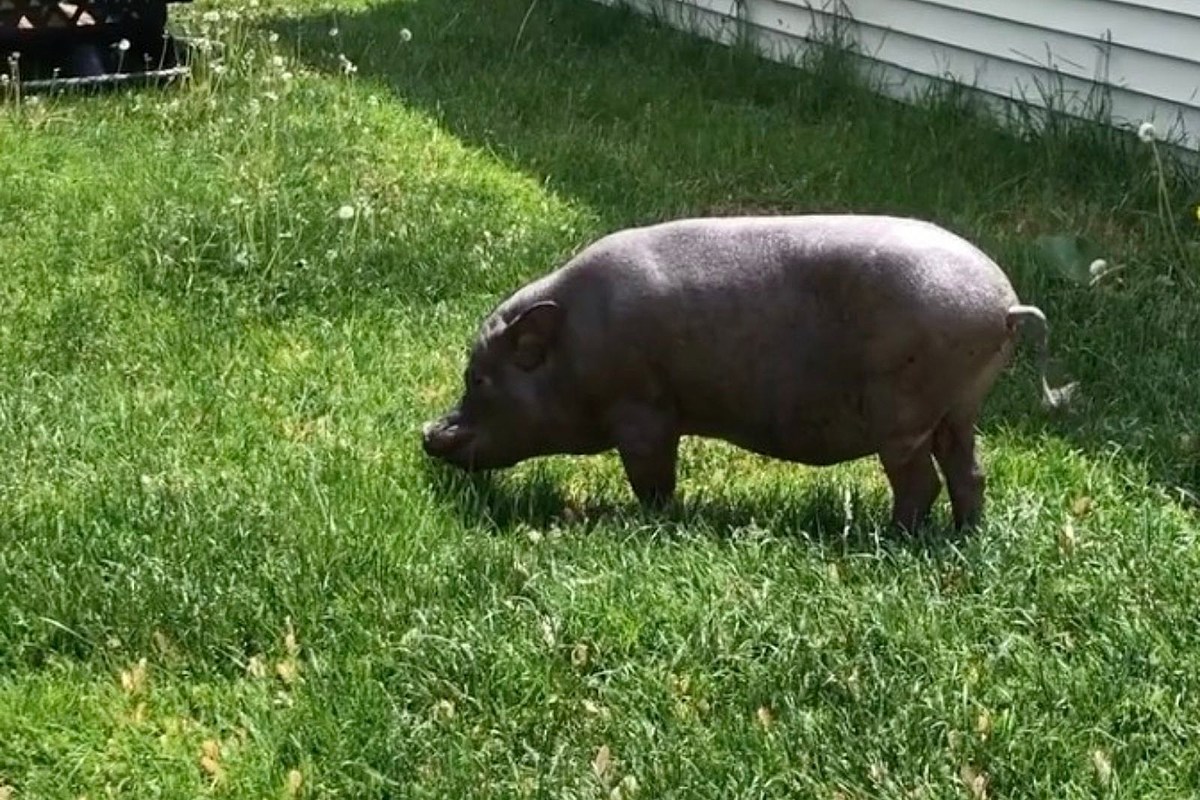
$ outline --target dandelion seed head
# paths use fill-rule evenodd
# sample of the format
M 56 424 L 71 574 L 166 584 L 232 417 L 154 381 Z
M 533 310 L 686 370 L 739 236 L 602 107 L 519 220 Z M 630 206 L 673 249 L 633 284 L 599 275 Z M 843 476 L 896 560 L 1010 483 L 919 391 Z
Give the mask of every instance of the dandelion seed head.
M 277 55 L 272 58 L 272 64 L 277 68 L 282 68 L 284 65 L 284 57 Z
M 412 38 L 412 34 L 410 30 L 406 28 L 402 28 L 399 32 L 399 37 L 402 42 L 410 42 Z
M 1156 129 L 1152 122 L 1147 121 L 1140 124 L 1137 133 L 1140 140 L 1145 143 L 1152 143 L 1156 138 Z
M 1111 761 L 1108 756 L 1104 751 L 1098 749 L 1092 752 L 1092 759 L 1097 777 L 1101 783 L 1107 785 L 1111 780 L 1113 771 Z
M 1089 264 L 1089 273 L 1092 277 L 1096 277 L 1104 273 L 1108 268 L 1108 264 L 1106 260 L 1098 258 Z
M 338 27 L 335 26 L 330 28 L 329 32 L 329 36 L 335 38 L 339 36 L 340 32 Z
M 347 204 L 340 207 L 337 212 L 337 217 L 344 221 L 352 220 L 355 215 L 355 210 L 352 205 Z
M 212 10 L 204 13 L 201 18 L 203 22 L 210 23 L 215 23 L 220 21 L 220 13 L 216 10 Z
M 279 41 L 279 33 L 272 31 L 267 38 L 270 43 L 275 43 Z
M 131 45 L 128 39 L 122 38 L 117 42 L 116 46 L 119 51 L 124 52 L 128 51 Z

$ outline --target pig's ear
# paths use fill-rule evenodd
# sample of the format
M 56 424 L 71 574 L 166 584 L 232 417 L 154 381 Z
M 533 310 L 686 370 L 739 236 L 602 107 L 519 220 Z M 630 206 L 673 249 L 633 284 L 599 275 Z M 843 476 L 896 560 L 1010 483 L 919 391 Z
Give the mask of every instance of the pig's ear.
M 532 370 L 543 362 L 559 331 L 563 315 L 563 308 L 553 301 L 541 301 L 524 310 L 506 326 L 504 335 L 513 346 L 514 360 L 521 369 Z

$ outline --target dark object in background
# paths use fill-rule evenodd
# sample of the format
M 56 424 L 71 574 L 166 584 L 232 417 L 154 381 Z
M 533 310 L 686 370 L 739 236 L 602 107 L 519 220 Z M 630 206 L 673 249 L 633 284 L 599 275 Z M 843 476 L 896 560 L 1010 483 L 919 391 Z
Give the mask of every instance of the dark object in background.
M 133 80 L 170 79 L 187 73 L 185 52 L 166 29 L 169 4 L 189 0 L 0 0 L 0 74 L 28 89 L 111 84 Z

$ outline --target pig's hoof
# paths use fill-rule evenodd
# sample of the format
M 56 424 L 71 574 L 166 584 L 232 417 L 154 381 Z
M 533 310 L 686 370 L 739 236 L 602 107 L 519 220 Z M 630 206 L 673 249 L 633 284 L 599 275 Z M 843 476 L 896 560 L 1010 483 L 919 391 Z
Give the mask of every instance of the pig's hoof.
M 644 495 L 638 498 L 639 504 L 643 511 L 654 515 L 667 513 L 673 510 L 676 505 L 676 496 L 672 493 L 656 493 Z
M 891 535 L 902 538 L 911 538 L 915 537 L 921 532 L 924 527 L 924 523 L 912 524 L 894 520 L 889 522 L 888 531 Z

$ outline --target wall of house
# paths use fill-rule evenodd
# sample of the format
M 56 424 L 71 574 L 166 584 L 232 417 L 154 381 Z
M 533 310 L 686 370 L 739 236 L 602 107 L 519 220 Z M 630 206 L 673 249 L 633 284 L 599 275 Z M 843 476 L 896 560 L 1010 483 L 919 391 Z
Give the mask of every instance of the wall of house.
M 1047 100 L 1069 113 L 1089 116 L 1099 100 L 1098 87 L 1104 86 L 1111 123 L 1136 128 L 1144 121 L 1153 121 L 1160 136 L 1175 139 L 1191 149 L 1200 149 L 1200 0 L 810 0 L 595 0 L 607 4 L 623 3 L 656 16 L 671 24 L 728 44 L 740 31 L 770 57 L 785 60 L 795 57 L 814 39 L 820 39 L 838 19 L 864 58 L 863 64 L 887 94 L 902 98 L 948 78 L 975 87 L 1000 105 L 1013 101 L 1044 107 Z

